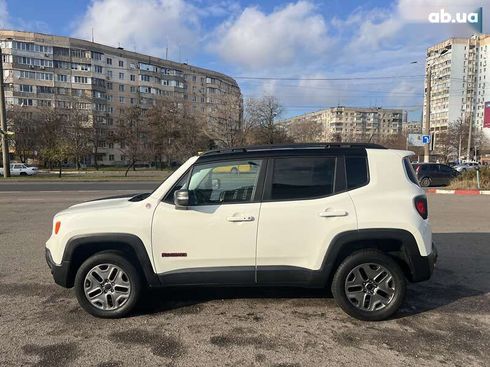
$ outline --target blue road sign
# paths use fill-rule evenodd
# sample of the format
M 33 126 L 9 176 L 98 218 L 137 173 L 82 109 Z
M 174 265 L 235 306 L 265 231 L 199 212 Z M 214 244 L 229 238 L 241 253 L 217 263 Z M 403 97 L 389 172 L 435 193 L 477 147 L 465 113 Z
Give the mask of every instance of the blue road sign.
M 422 135 L 422 143 L 425 144 L 429 144 L 431 139 L 430 140 L 430 135 Z

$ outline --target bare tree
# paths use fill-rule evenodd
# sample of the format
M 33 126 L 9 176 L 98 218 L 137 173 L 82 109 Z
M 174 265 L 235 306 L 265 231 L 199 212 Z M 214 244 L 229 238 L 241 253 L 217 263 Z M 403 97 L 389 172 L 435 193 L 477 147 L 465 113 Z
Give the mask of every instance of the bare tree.
M 247 143 L 266 144 L 273 144 L 277 143 L 290 142 L 292 139 L 288 137 L 286 131 L 283 126 L 278 125 L 275 120 L 282 114 L 282 107 L 279 103 L 276 97 L 270 96 L 265 96 L 257 99 L 253 98 L 247 100 L 245 112 L 245 120 L 247 121 L 247 125 L 251 127 L 247 139 Z
M 15 148 L 15 151 L 21 161 L 25 163 L 30 158 L 34 158 L 36 154 L 38 137 L 38 125 L 36 120 L 33 116 L 32 109 L 29 109 L 24 106 L 11 106 L 7 112 L 7 123 L 10 130 L 15 133 L 11 139 Z
M 53 162 L 57 164 L 59 168 L 59 177 L 61 177 L 62 173 L 63 162 L 73 157 L 73 150 L 69 136 L 69 129 L 66 123 L 65 116 L 60 111 L 60 110 L 49 107 L 43 107 L 38 109 L 36 116 L 39 118 L 39 132 L 38 137 L 41 144 L 40 149 L 40 153 L 43 159 L 51 166 Z
M 81 109 L 77 103 L 72 103 L 71 108 L 64 111 L 65 123 L 65 127 L 67 134 L 67 139 L 69 140 L 71 148 L 71 153 L 76 165 L 77 169 L 80 169 L 81 158 L 91 153 L 91 147 L 89 146 L 91 134 L 91 122 L 87 110 Z
M 217 145 L 221 147 L 231 147 L 243 144 L 242 123 L 242 100 L 240 96 L 229 94 L 221 95 L 208 107 L 207 120 L 203 127 L 203 131 L 207 137 Z
M 133 106 L 121 110 L 114 133 L 113 139 L 120 144 L 120 149 L 121 151 L 127 159 L 128 165 L 125 174 L 126 177 L 131 168 L 135 169 L 135 165 L 138 161 L 142 161 L 148 158 L 149 154 L 148 141 L 148 137 L 149 129 L 144 110 L 138 106 Z
M 324 134 L 324 130 L 323 126 L 320 122 L 308 120 L 309 121 L 304 121 L 289 123 L 286 127 L 288 135 L 296 142 L 301 143 L 308 143 L 321 141 Z

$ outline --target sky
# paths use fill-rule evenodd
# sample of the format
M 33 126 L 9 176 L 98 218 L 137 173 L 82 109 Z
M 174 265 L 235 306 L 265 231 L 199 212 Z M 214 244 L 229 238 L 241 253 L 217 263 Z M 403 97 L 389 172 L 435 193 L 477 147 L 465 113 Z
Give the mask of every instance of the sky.
M 490 33 L 490 6 L 485 7 L 485 1 L 473 0 L 326 0 L 322 1 L 304 0 L 294 1 L 190 0 L 0 0 L 0 27 L 4 28 L 75 37 L 89 40 L 93 37 L 96 42 L 164 58 L 167 48 L 170 59 L 222 72 L 237 79 L 245 99 L 267 95 L 276 96 L 284 108 L 282 119 L 336 105 L 370 107 L 402 108 L 408 111 L 410 120 L 420 120 L 423 101 L 423 82 L 425 54 L 427 47 L 451 37 L 469 36 L 477 31 L 468 24 L 430 23 L 428 19 L 431 13 L 441 14 L 441 9 L 455 17 L 457 13 L 471 13 L 483 7 L 483 33 Z

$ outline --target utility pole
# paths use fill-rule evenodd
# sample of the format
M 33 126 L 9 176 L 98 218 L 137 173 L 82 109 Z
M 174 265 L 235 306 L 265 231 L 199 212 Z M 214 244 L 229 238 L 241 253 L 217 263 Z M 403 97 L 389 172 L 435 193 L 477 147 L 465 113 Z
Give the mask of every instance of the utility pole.
M 470 116 L 468 123 L 469 127 L 468 132 L 468 138 L 467 155 L 467 161 L 470 161 L 471 153 L 472 135 L 472 128 L 471 113 Z M 465 120 L 466 118 L 466 113 L 465 115 Z
M 2 149 L 3 173 L 4 177 L 6 178 L 10 177 L 10 169 L 9 154 L 7 136 L 6 109 L 4 94 L 4 89 L 3 66 L 3 59 L 1 47 L 0 48 L 0 130 Z
M 428 75 L 427 79 L 426 98 L 426 109 L 425 113 L 426 119 L 425 123 L 424 134 L 430 136 L 430 116 L 431 94 L 431 84 L 432 74 L 431 65 L 428 65 Z M 429 162 L 430 148 L 430 143 L 424 145 L 424 162 Z

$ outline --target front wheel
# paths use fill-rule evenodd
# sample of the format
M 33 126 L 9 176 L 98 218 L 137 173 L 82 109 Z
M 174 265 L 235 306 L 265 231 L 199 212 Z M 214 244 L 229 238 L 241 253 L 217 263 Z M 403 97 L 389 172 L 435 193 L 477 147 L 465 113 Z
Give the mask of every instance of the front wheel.
M 337 269 L 332 284 L 332 292 L 337 303 L 346 313 L 353 317 L 361 320 L 376 321 L 387 319 L 396 312 L 402 303 L 406 292 L 406 281 L 400 266 L 390 257 L 380 251 L 374 250 L 361 250 L 346 258 Z
M 74 285 L 77 298 L 80 305 L 87 312 L 95 316 L 105 318 L 117 318 L 125 316 L 133 310 L 138 300 L 142 290 L 142 284 L 141 277 L 137 269 L 127 260 L 117 252 L 108 251 L 99 253 L 87 259 L 80 267 L 77 272 Z

